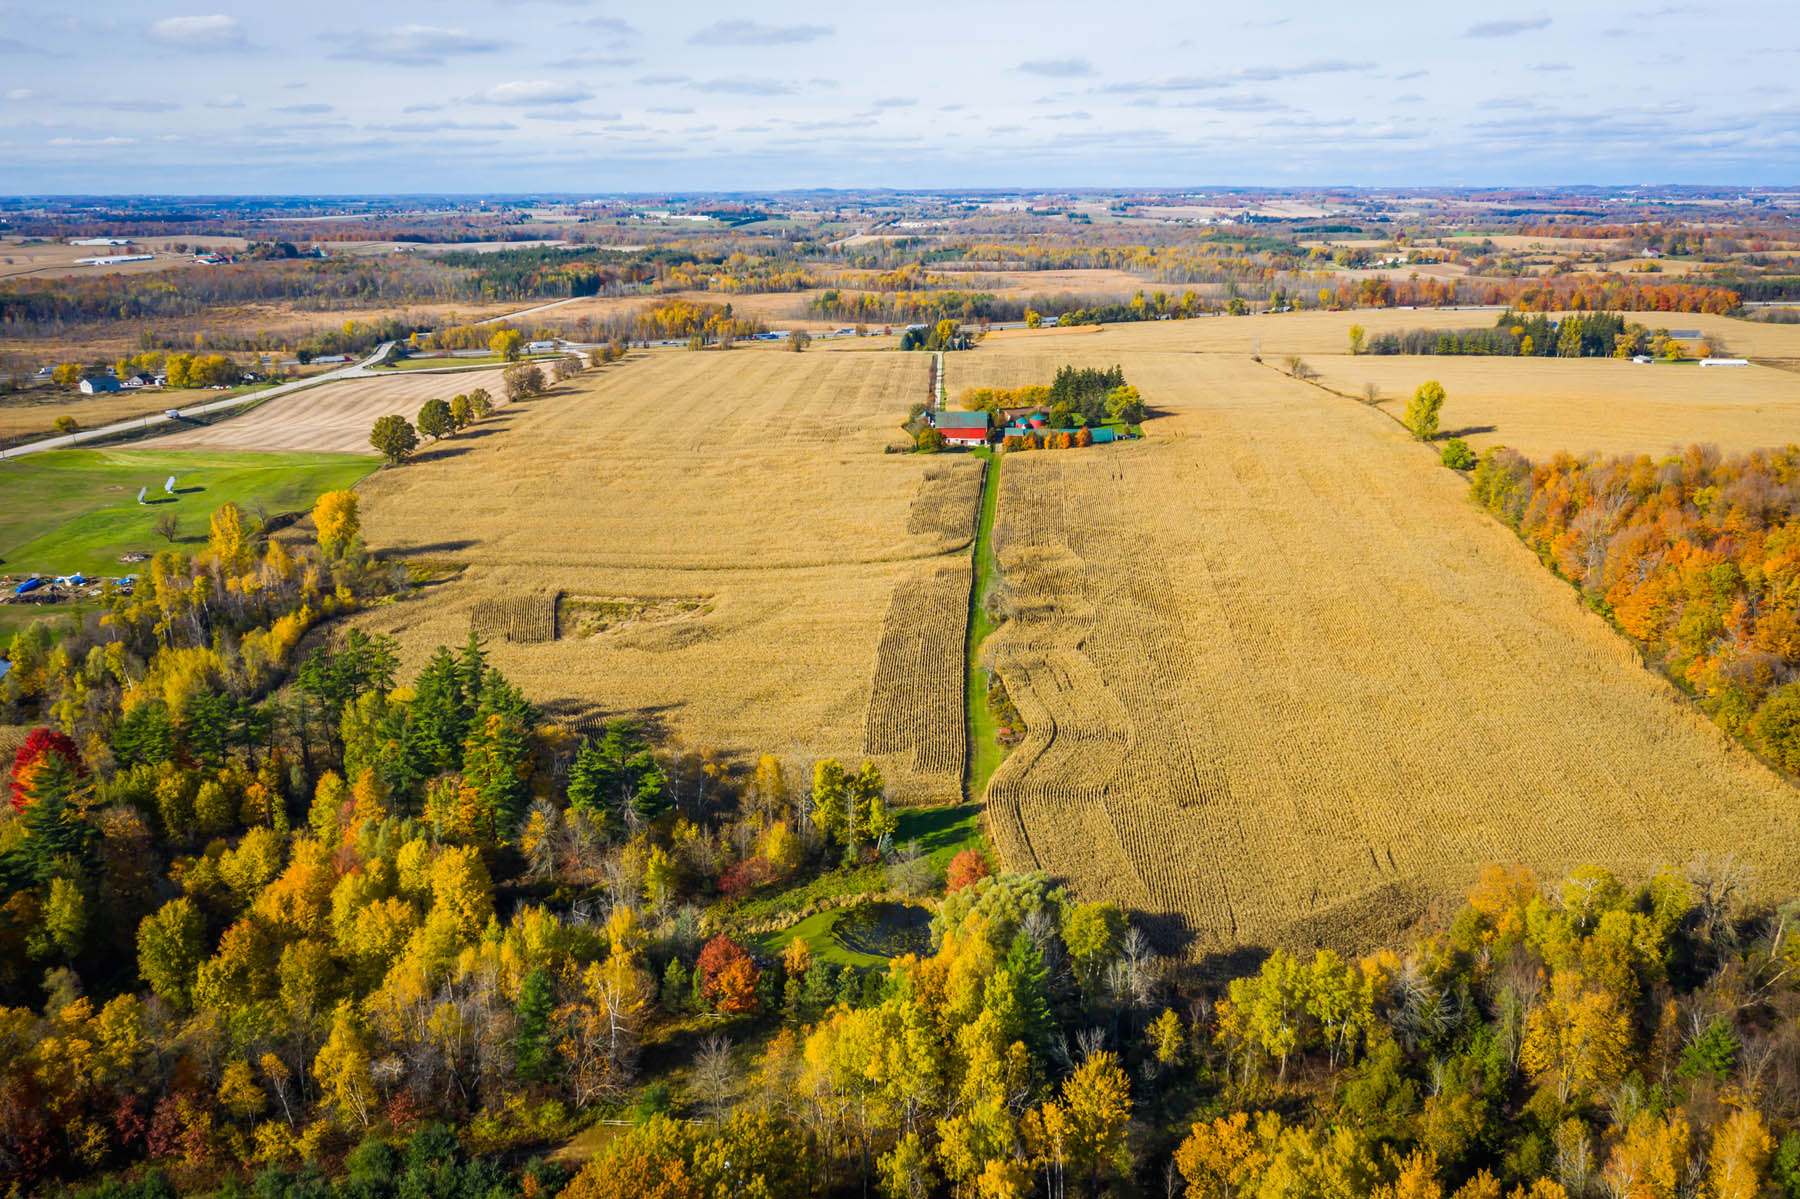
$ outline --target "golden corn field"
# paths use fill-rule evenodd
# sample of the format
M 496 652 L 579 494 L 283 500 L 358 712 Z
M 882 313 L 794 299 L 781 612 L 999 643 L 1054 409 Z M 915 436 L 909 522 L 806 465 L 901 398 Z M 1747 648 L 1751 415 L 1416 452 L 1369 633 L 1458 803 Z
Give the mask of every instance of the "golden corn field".
M 1092 337 L 1053 349 L 1034 341 L 957 356 L 953 390 L 964 385 L 1014 386 L 1047 378 L 1058 362 L 1122 365 L 1160 417 L 1142 442 L 1075 452 L 1008 455 L 1001 477 L 995 544 L 1015 614 L 989 641 L 999 672 L 1031 731 L 994 777 L 987 796 L 991 831 L 1008 865 L 1065 876 L 1086 896 L 1104 896 L 1159 916 L 1170 939 L 1198 953 L 1245 943 L 1369 944 L 1418 914 L 1431 895 L 1461 891 L 1484 862 L 1526 862 L 1547 878 L 1589 861 L 1638 877 L 1659 866 L 1734 855 L 1775 885 L 1800 862 L 1800 796 L 1690 708 L 1510 534 L 1465 500 L 1463 482 L 1383 415 L 1234 356 L 1109 352 Z
M 533 643 L 552 641 L 557 637 L 557 616 L 559 597 L 554 593 L 537 593 L 480 600 L 472 609 L 470 619 L 471 630 L 485 641 L 501 640 L 510 642 Z
M 464 641 L 481 605 L 559 592 L 565 596 L 554 642 L 492 641 L 493 660 L 535 700 L 569 714 L 637 715 L 679 736 L 690 747 L 750 759 L 765 751 L 801 764 L 826 756 L 880 761 L 896 800 L 946 802 L 959 796 L 963 759 L 961 658 L 978 467 L 972 460 L 883 454 L 924 385 L 929 356 L 855 352 L 791 354 L 740 350 L 640 354 L 509 409 L 493 436 L 449 438 L 444 459 L 381 472 L 363 483 L 366 539 L 377 550 L 466 563 L 466 570 L 409 602 L 366 613 L 359 622 L 399 638 L 407 674 L 438 644 Z M 913 669 L 926 643 L 950 647 L 946 664 L 930 673 Z
M 1478 450 L 1502 443 L 1538 460 L 1561 451 L 1664 455 L 1698 442 L 1714 444 L 1729 453 L 1800 442 L 1800 375 L 1767 366 L 1703 369 L 1694 364 L 1642 365 L 1625 360 L 1438 356 L 1434 357 L 1319 355 L 1304 358 L 1328 387 L 1361 398 L 1366 382 L 1379 385 L 1382 409 L 1399 417 L 1416 387 L 1428 378 L 1440 381 L 1448 394 L 1439 423 L 1445 435 L 1461 435 Z

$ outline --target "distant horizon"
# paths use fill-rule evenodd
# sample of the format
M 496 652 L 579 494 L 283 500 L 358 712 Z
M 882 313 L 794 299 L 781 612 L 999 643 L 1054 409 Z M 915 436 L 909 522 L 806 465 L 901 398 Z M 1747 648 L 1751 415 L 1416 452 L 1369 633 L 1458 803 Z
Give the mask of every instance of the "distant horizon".
M 346 201 L 446 199 L 487 201 L 730 197 L 734 196 L 887 195 L 914 197 L 937 195 L 1153 195 L 1263 193 L 1416 193 L 1423 197 L 1531 190 L 1547 194 L 1601 192 L 1717 192 L 1754 191 L 1800 195 L 1800 183 L 1718 181 L 1710 182 L 1623 183 L 1352 184 L 1348 183 L 1284 184 L 1263 183 L 958 185 L 916 186 L 854 185 L 773 187 L 639 187 L 617 190 L 556 189 L 365 191 L 50 191 L 0 192 L 0 202 L 130 199 L 135 200 L 287 200 Z
M 37 0 L 0 0 L 0 155 L 15 195 L 195 195 L 783 192 L 818 188 L 1053 188 L 1074 177 L 1093 187 L 1183 187 L 1189 177 L 1256 181 L 1235 186 L 1298 186 L 1323 177 L 1347 186 L 1484 187 L 1498 174 L 1535 188 L 1574 178 L 1752 179 L 1771 187 L 1800 186 L 1800 33 L 1774 0 L 1531 9 L 1497 16 L 1491 5 L 1385 0 L 1353 15 L 1315 0 L 1272 0 L 1252 13 L 1217 14 L 1156 2 L 1105 14 L 1070 0 L 1042 0 L 1030 10 L 925 1 L 904 11 L 771 0 L 753 13 L 709 0 L 667 9 L 625 9 L 588 0 L 440 0 L 432 5 L 313 0 L 303 17 L 238 0 L 210 0 L 192 7 L 105 0 L 74 7 Z

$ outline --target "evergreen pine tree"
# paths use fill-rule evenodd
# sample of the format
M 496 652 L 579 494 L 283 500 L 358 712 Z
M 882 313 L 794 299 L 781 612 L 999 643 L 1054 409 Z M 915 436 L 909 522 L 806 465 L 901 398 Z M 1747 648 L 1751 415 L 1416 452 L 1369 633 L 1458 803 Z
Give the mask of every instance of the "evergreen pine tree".
M 522 982 L 516 1009 L 517 1031 L 514 1044 L 516 1066 L 519 1077 L 531 1082 L 548 1082 L 554 1073 L 555 1059 L 549 1037 L 549 1017 L 554 1004 L 554 991 L 550 977 L 540 966 L 528 973 Z

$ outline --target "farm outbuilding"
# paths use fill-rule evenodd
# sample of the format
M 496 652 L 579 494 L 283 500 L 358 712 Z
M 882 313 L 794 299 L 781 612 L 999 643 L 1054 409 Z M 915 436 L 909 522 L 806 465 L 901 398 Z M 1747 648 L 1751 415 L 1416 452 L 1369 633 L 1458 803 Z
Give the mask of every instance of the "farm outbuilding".
M 110 376 L 90 376 L 81 379 L 78 386 L 82 394 L 91 395 L 111 393 L 120 390 L 121 385 L 119 380 Z
M 965 445 L 985 445 L 989 438 L 989 415 L 986 410 L 964 411 L 951 411 L 939 410 L 930 414 L 931 422 L 944 437 L 947 442 Z

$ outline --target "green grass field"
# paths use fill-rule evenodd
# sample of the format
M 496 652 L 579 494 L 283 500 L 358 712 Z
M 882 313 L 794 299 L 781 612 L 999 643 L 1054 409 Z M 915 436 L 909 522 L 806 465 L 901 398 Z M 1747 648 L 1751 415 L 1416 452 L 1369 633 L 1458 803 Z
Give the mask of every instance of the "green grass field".
M 976 453 L 987 457 L 987 477 L 982 497 L 974 555 L 975 576 L 966 650 L 966 707 L 969 742 L 967 798 L 978 804 L 983 799 L 988 781 L 1006 755 L 1006 749 L 995 740 L 998 727 L 989 706 L 987 672 L 980 665 L 980 645 L 997 627 L 985 603 L 998 568 L 992 547 L 992 527 L 996 513 L 1002 457 L 982 449 Z
M 125 450 L 61 450 L 0 462 L 0 488 L 7 500 L 0 508 L 0 571 L 12 574 L 46 572 L 116 576 L 141 571 L 117 560 L 130 550 L 151 553 L 171 546 L 153 531 L 158 518 L 173 513 L 181 524 L 173 548 L 191 552 L 205 543 L 211 512 L 233 501 L 254 518 L 259 505 L 270 515 L 308 509 L 322 491 L 350 487 L 379 464 L 368 456 L 343 454 Z M 164 494 L 163 483 L 176 475 L 176 495 Z M 137 504 L 138 490 L 149 488 L 144 505 Z

